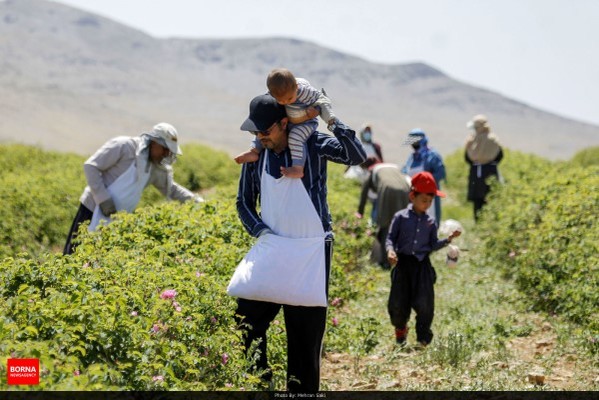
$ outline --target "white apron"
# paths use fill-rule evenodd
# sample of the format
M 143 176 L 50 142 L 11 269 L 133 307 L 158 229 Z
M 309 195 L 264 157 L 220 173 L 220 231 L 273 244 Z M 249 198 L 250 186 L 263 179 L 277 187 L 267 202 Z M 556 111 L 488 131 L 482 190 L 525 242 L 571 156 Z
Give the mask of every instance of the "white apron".
M 136 166 L 136 162 L 133 162 L 130 167 L 111 184 L 107 188 L 115 204 L 116 211 L 120 211 L 124 210 L 128 212 L 132 212 L 140 201 L 142 193 L 150 177 L 150 168 L 147 172 L 143 169 L 138 173 Z M 98 205 L 96 205 L 88 230 L 93 232 L 100 222 L 107 223 L 111 222 L 111 218 L 104 215 Z
M 261 215 L 264 222 L 274 233 L 261 236 L 236 268 L 227 290 L 228 295 L 254 300 L 266 301 L 281 304 L 304 306 L 327 306 L 325 252 L 325 234 L 321 221 L 309 196 L 301 180 L 283 177 L 275 179 L 265 171 L 268 160 L 268 153 L 265 160 L 261 178 Z

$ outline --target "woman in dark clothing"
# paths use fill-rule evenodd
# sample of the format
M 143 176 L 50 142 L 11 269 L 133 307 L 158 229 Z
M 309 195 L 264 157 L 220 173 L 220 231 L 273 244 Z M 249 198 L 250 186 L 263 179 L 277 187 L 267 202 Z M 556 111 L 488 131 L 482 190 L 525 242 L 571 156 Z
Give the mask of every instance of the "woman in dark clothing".
M 468 123 L 468 127 L 474 129 L 473 133 L 468 139 L 466 144 L 465 159 L 470 166 L 468 182 L 468 190 L 467 199 L 473 202 L 474 206 L 474 220 L 478 220 L 480 211 L 486 201 L 486 197 L 490 189 L 490 186 L 487 181 L 490 176 L 494 176 L 499 179 L 498 163 L 503 159 L 503 153 L 495 134 L 490 131 L 490 127 L 487 118 L 483 115 L 477 115 Z

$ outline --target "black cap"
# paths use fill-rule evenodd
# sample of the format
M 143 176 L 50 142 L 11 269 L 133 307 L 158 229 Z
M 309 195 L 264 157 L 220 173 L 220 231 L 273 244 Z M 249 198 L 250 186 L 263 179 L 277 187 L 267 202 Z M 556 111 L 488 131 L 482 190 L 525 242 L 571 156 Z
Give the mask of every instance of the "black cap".
M 240 129 L 246 131 L 265 131 L 271 127 L 275 123 L 286 117 L 285 107 L 277 102 L 270 94 L 265 94 L 256 97 L 250 102 L 248 118 L 242 123 Z

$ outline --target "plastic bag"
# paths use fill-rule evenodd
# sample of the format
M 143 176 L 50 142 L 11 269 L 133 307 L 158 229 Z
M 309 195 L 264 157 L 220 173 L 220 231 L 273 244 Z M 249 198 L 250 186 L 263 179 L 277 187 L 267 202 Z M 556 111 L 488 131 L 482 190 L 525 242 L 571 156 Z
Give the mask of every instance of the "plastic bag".
M 443 236 L 450 236 L 453 232 L 458 231 L 464 234 L 464 229 L 458 221 L 451 219 L 449 219 L 442 222 L 438 232 Z M 446 265 L 451 268 L 455 268 L 458 261 L 460 251 L 458 246 L 452 244 L 448 244 L 447 250 Z
M 457 246 L 450 244 L 447 249 L 446 265 L 451 268 L 455 268 L 456 265 L 459 257 L 459 249 Z
M 452 234 L 452 233 L 456 231 L 461 231 L 459 232 L 464 233 L 464 230 L 461 224 L 457 221 L 452 219 L 447 219 L 449 220 L 444 220 L 441 224 L 438 231 L 440 235 L 444 236 L 448 236 Z

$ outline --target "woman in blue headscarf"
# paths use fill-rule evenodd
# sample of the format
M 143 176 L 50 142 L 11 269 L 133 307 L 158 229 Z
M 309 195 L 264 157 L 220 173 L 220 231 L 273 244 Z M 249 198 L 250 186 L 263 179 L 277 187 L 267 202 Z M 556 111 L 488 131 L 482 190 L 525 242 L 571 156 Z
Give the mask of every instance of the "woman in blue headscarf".
M 424 131 L 418 127 L 409 132 L 408 136 L 403 144 L 406 145 L 411 145 L 414 150 L 406 162 L 402 169 L 403 173 L 411 177 L 420 172 L 425 171 L 430 172 L 435 179 L 438 188 L 440 189 L 440 181 L 446 179 L 446 173 L 444 164 L 441 155 L 436 151 L 428 147 L 428 139 Z M 434 207 L 429 208 L 429 212 L 435 220 L 438 227 L 441 220 L 441 208 L 440 199 L 437 195 L 434 200 Z

